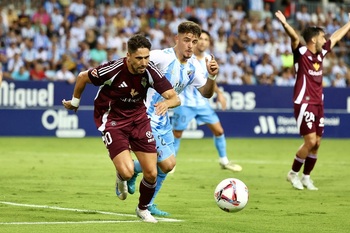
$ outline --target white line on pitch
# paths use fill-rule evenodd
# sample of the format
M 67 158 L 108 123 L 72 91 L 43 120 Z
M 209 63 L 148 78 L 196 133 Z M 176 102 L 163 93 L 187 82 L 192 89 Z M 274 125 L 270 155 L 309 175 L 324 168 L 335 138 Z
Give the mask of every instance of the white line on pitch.
M 143 222 L 140 220 L 130 220 L 120 221 L 116 221 L 110 220 L 112 221 L 101 220 L 103 221 L 77 221 L 55 222 L 0 222 L 0 225 L 47 225 L 66 224 L 83 224 L 100 223 L 102 224 L 107 223 L 128 223 L 133 222 L 131 223 L 139 222 Z
M 95 210 L 77 209 L 73 208 L 66 208 L 54 206 L 41 205 L 27 204 L 18 203 L 10 202 L 0 201 L 0 204 L 4 204 L 8 205 L 26 207 L 38 208 L 49 209 L 67 211 L 80 212 L 91 213 L 95 213 L 108 215 L 112 215 L 128 217 L 136 217 L 136 215 L 129 214 L 125 214 L 112 212 L 101 211 Z M 157 218 L 157 220 L 167 222 L 181 222 L 182 220 L 173 219 L 169 218 Z M 114 221 L 117 222 L 122 222 L 120 221 Z M 121 221 L 124 222 L 128 222 L 126 221 Z M 86 221 L 84 222 L 88 222 L 90 221 Z

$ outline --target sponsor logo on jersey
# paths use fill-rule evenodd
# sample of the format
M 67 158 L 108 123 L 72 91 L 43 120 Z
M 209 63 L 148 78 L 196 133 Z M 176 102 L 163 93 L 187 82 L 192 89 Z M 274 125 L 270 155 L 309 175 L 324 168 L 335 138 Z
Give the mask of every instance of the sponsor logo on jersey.
M 321 66 L 317 63 L 314 63 L 313 66 L 316 71 L 318 71 L 320 67 Z
M 131 89 L 131 92 L 130 93 L 132 97 L 134 97 L 139 94 L 136 90 L 135 92 L 135 89 Z
M 126 83 L 125 82 L 124 80 L 123 82 L 117 87 L 122 88 L 128 87 Z
M 151 131 L 147 131 L 146 133 L 146 137 L 149 138 L 153 138 L 153 135 Z
M 313 76 L 321 76 L 323 72 L 321 71 L 323 70 L 318 71 L 308 70 L 308 73 Z
M 144 77 L 142 77 L 141 81 L 141 85 L 144 87 L 146 87 L 147 83 L 147 79 Z

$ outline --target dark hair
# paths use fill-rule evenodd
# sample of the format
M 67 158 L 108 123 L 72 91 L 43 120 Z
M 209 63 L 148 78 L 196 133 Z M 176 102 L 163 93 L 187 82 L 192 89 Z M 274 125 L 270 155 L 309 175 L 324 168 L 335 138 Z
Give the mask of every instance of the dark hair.
M 206 34 L 209 38 L 210 40 L 211 38 L 211 36 L 209 32 L 205 30 L 201 30 L 201 34 L 202 33 Z
M 201 31 L 202 31 L 199 25 L 191 21 L 185 21 L 181 23 L 180 23 L 178 27 L 178 33 L 184 34 L 185 33 L 191 33 L 198 37 L 200 37 Z
M 139 48 L 146 48 L 150 50 L 151 50 L 151 42 L 144 36 L 140 34 L 136 34 L 129 39 L 127 43 L 128 49 L 128 53 L 133 54 L 131 53 L 135 53 Z
M 308 27 L 303 31 L 302 35 L 306 43 L 310 42 L 313 37 L 318 36 L 321 32 L 325 33 L 324 32 L 323 28 L 319 27 L 315 27 L 317 26 L 313 27 Z

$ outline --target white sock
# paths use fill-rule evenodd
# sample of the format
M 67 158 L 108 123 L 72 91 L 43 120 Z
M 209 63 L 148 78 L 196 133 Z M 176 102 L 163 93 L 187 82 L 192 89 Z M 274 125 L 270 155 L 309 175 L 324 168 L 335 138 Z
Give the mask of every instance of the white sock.
M 219 158 L 220 164 L 225 165 L 229 163 L 229 161 L 227 157 L 225 156 L 226 157 L 221 157 Z

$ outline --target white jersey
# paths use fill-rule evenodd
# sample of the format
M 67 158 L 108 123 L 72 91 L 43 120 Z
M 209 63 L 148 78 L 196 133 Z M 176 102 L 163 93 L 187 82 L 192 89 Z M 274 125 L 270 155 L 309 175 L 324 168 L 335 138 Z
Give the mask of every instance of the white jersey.
M 196 65 L 198 62 L 195 57 L 191 57 L 186 63 L 181 63 L 177 58 L 175 52 L 173 48 L 169 48 L 161 50 L 152 50 L 150 53 L 150 61 L 154 63 L 157 67 L 171 83 L 175 91 L 179 94 L 189 85 L 194 87 L 199 88 L 205 85 L 206 81 L 205 74 L 202 68 L 201 69 L 195 68 L 199 64 Z M 151 120 L 151 126 L 153 130 L 157 130 L 161 134 L 165 134 L 173 129 L 168 115 L 162 116 L 156 115 L 155 110 L 154 104 L 163 100 L 163 97 L 152 88 L 148 88 L 147 98 L 145 104 L 147 108 L 147 112 Z
M 184 106 L 193 107 L 206 105 L 208 101 L 208 99 L 202 96 L 200 92 L 194 87 L 192 86 L 188 86 L 179 96 L 181 101 L 181 105 Z M 205 53 L 205 55 L 203 59 L 199 60 L 194 56 L 193 56 L 196 60 L 195 65 L 197 70 L 202 69 L 204 73 L 204 77 L 208 77 L 208 71 L 207 71 L 205 58 L 206 58 L 210 61 L 211 60 L 211 56 L 207 53 Z

